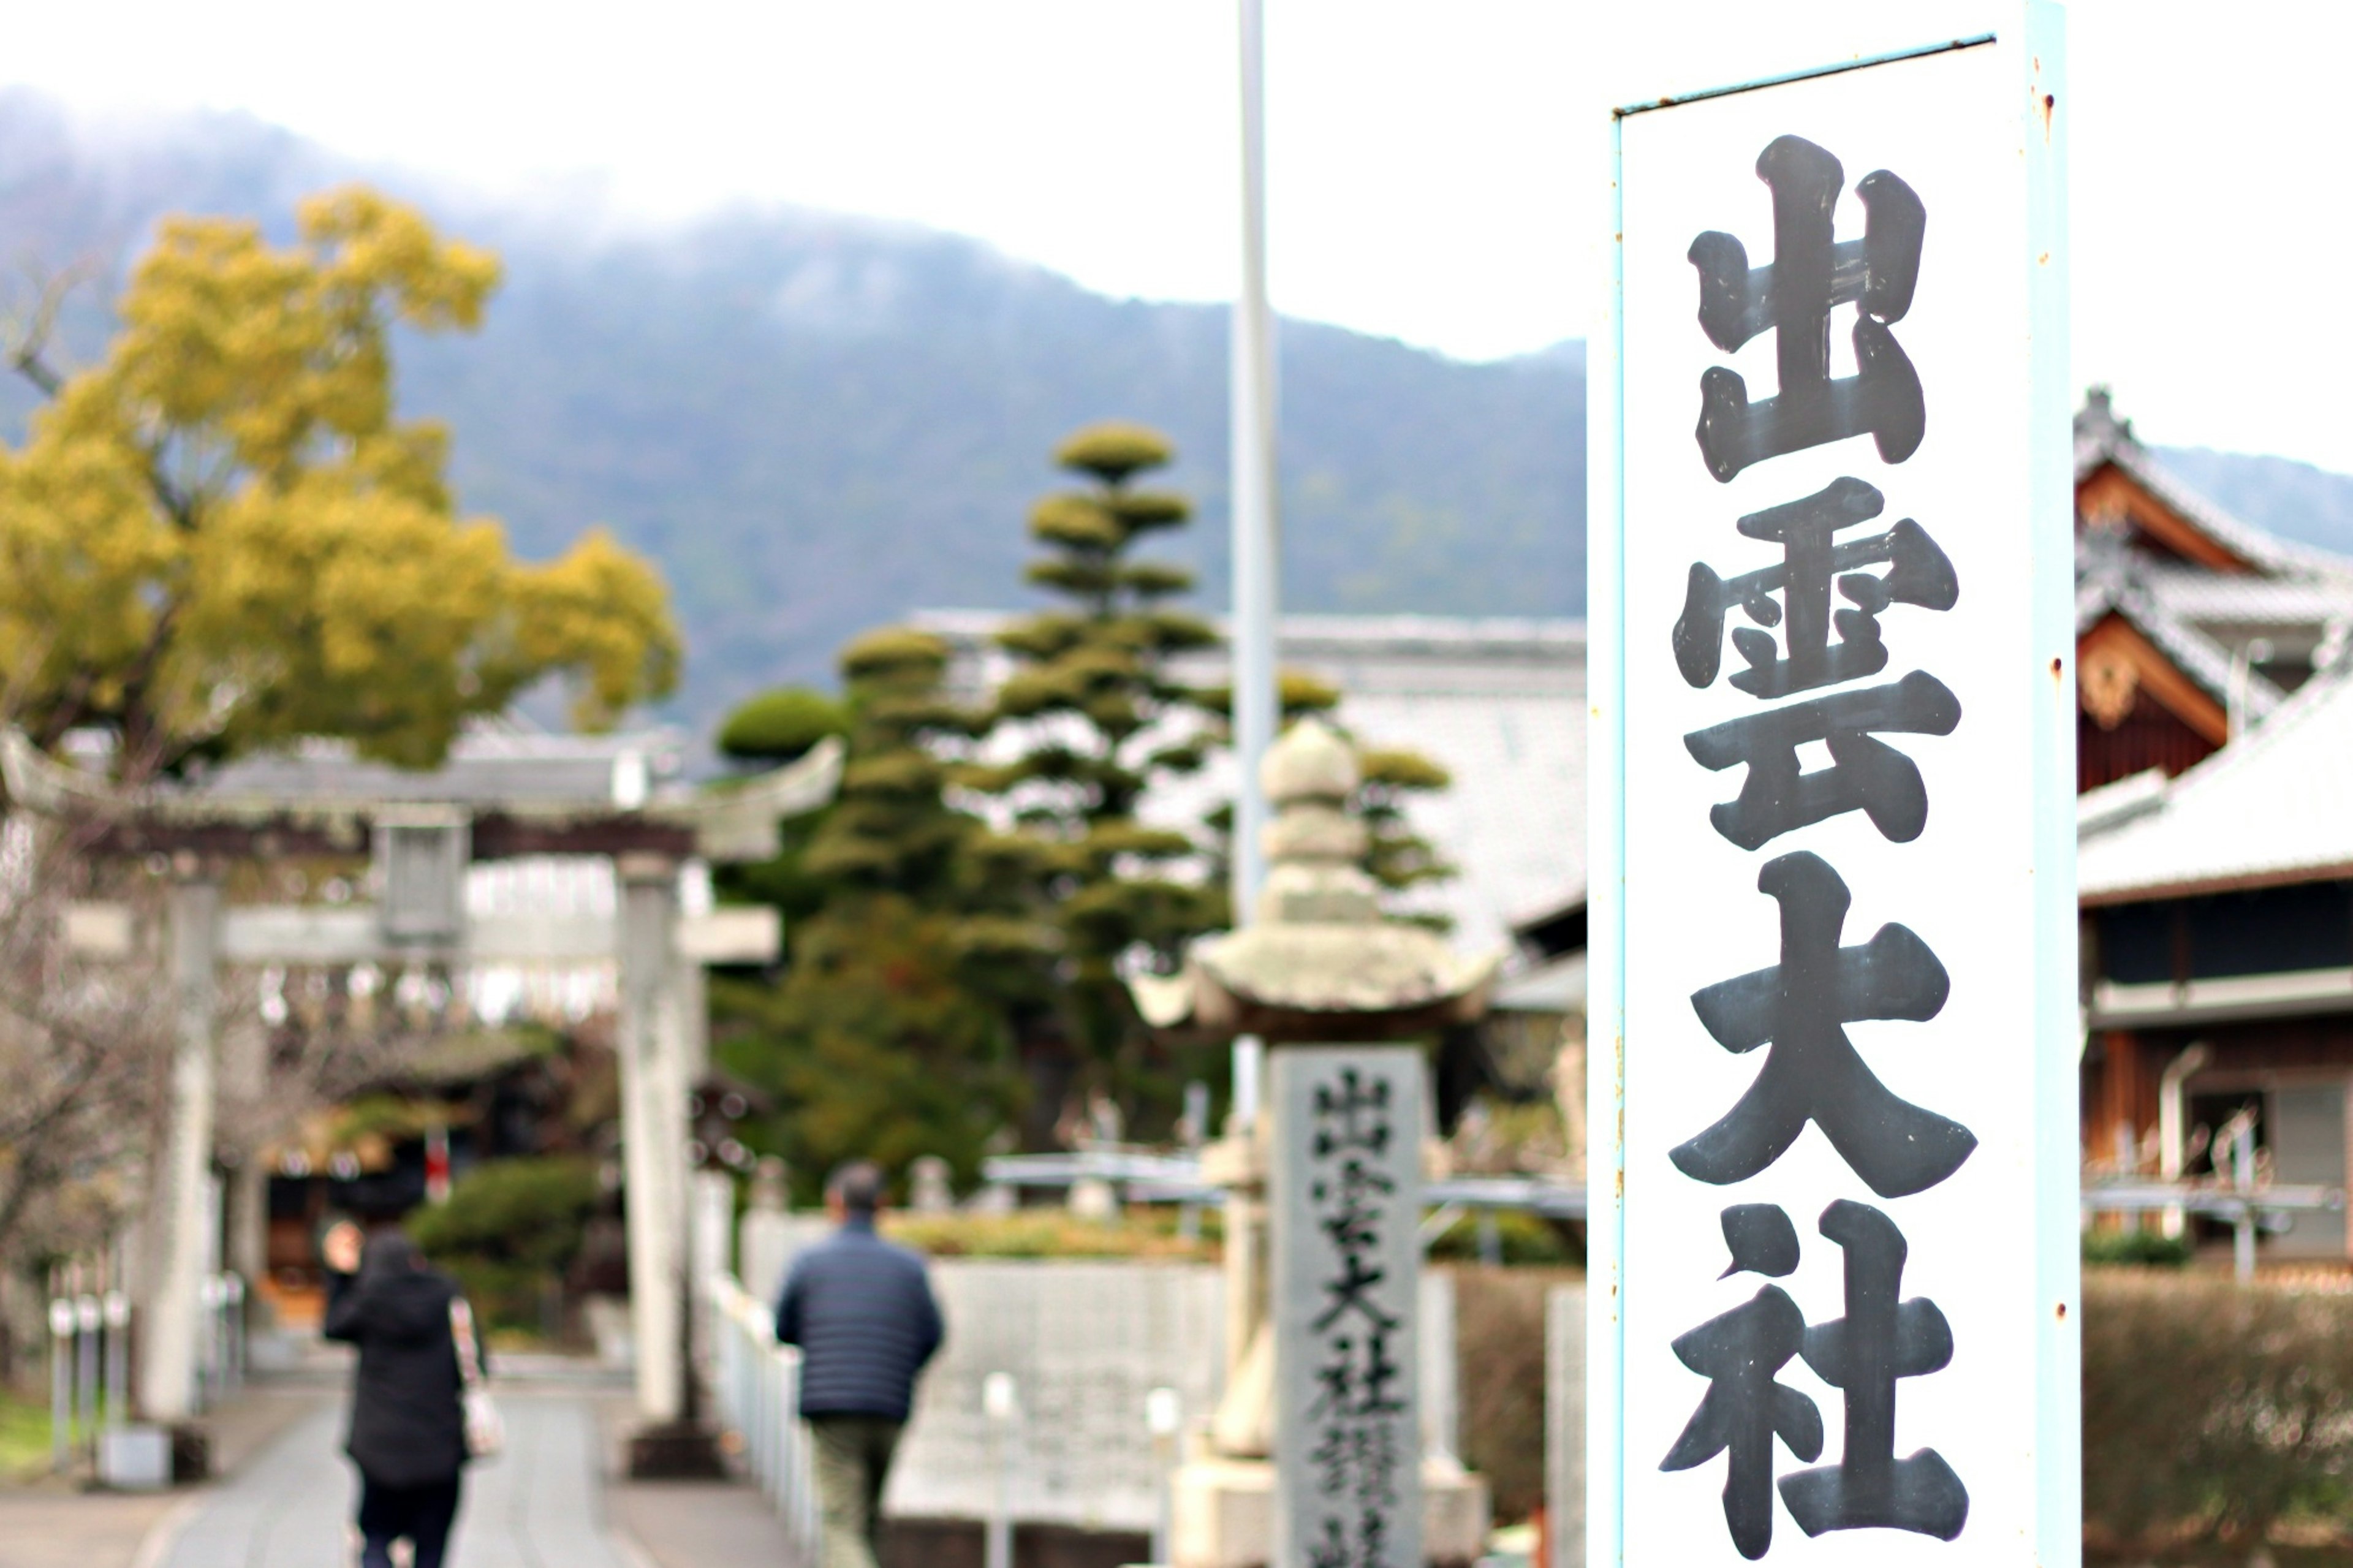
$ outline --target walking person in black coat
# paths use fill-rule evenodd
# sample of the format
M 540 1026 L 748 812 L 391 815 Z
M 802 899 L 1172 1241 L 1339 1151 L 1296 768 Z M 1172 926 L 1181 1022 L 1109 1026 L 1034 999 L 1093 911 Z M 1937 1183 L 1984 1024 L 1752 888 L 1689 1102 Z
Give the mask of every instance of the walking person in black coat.
M 330 1282 L 324 1337 L 354 1344 L 358 1351 L 347 1452 L 360 1472 L 362 1486 L 357 1522 L 364 1542 L 362 1568 L 391 1568 L 390 1545 L 403 1537 L 412 1542 L 414 1568 L 441 1568 L 459 1500 L 461 1469 L 468 1457 L 460 1370 L 451 1312 L 459 1292 L 449 1278 L 429 1268 L 408 1237 L 388 1230 L 364 1241 L 357 1228 L 345 1223 L 330 1231 L 324 1245 Z
M 881 1501 L 892 1458 L 910 1412 L 915 1377 L 942 1343 L 943 1323 L 920 1257 L 878 1237 L 874 1229 L 883 1185 L 880 1170 L 861 1161 L 837 1171 L 827 1185 L 827 1209 L 840 1227 L 832 1237 L 801 1253 L 789 1271 L 776 1314 L 776 1338 L 802 1350 L 799 1408 L 816 1438 L 815 1468 L 823 1522 L 823 1568 L 877 1568 Z

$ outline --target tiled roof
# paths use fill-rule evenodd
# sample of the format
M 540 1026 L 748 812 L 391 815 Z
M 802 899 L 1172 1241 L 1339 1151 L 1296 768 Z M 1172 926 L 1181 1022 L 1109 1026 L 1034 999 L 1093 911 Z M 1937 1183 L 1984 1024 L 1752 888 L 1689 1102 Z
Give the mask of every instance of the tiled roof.
M 2284 540 L 2237 518 L 2171 474 L 2134 437 L 2129 421 L 2116 417 L 2108 394 L 2095 387 L 2074 420 L 2074 469 L 2079 484 L 2105 463 L 2114 464 L 2173 510 L 2244 561 L 2268 574 L 2317 576 L 2353 584 L 2353 562 L 2322 550 Z
M 2082 837 L 2078 888 L 2086 903 L 2126 902 L 2353 874 L 2353 676 L 2341 667 L 2315 678 L 2266 721 L 2168 784 L 2153 809 L 2112 817 L 2113 827 L 2092 826 Z
M 2249 628 L 2316 626 L 2353 616 L 2353 582 L 2341 577 L 2302 576 L 2283 578 L 2217 574 L 2189 567 L 2147 565 L 2138 574 L 2141 583 L 2159 604 L 2178 617 L 2195 624 Z
M 677 775 L 686 740 L 676 729 L 601 735 L 516 732 L 483 727 L 459 737 L 440 768 L 416 772 L 359 758 L 347 742 L 326 740 L 306 741 L 290 749 L 251 754 L 206 775 L 197 793 L 214 796 L 387 801 L 610 803 L 615 797 L 617 770 L 636 770 L 642 787 Z
M 2076 595 L 2076 626 L 2079 637 L 2110 614 L 2116 614 L 2140 633 L 2189 679 L 2227 709 L 2232 703 L 2234 663 L 2232 650 L 2174 613 L 2135 575 L 2099 573 L 2080 581 Z M 2284 700 L 2279 687 L 2252 667 L 2239 672 L 2248 715 L 2257 721 L 2268 716 Z

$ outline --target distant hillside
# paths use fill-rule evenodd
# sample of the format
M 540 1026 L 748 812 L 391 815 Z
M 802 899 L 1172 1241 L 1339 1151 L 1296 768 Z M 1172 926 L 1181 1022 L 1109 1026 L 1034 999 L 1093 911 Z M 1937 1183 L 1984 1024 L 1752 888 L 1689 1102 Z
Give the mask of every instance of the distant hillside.
M 2353 477 L 2337 474 L 2292 459 L 2217 452 L 2203 448 L 2166 448 L 2161 454 L 2165 462 L 2192 486 L 2242 520 L 2288 538 L 2353 557 Z
M 109 281 L 86 291 L 64 327 L 67 348 L 93 353 L 107 330 L 106 294 L 163 212 L 190 210 L 252 216 L 283 235 L 298 196 L 340 180 L 368 176 L 505 256 L 509 278 L 480 336 L 406 344 L 400 381 L 408 407 L 449 421 L 463 503 L 502 517 L 525 552 L 552 552 L 586 523 L 606 521 L 668 573 L 689 642 L 687 686 L 670 716 L 701 729 L 731 702 L 773 681 L 828 679 L 832 651 L 853 632 L 924 606 L 1018 606 L 1027 505 L 1053 480 L 1046 454 L 1071 426 L 1110 416 L 1165 426 L 1183 454 L 1173 479 L 1200 501 L 1201 519 L 1176 551 L 1203 573 L 1202 605 L 1220 605 L 1226 578 L 1224 310 L 1107 299 L 965 238 L 804 211 L 744 213 L 660 233 L 617 229 L 589 213 L 492 210 L 401 172 L 363 169 L 281 131 L 237 116 L 192 116 L 132 130 L 81 131 L 37 96 L 0 92 L 0 278 L 94 257 Z M 1299 610 L 1575 616 L 1584 605 L 1584 354 L 1578 343 L 1500 364 L 1469 364 L 1334 328 L 1286 323 L 1282 336 L 1285 602 Z M 2181 449 L 2166 454 L 2186 478 L 2250 521 L 2353 555 L 2353 479 L 2282 460 Z M 16 385 L 0 384 L 0 429 L 19 427 L 31 401 Z
M 1072 426 L 1113 416 L 1166 427 L 1183 454 L 1173 481 L 1196 496 L 1202 516 L 1177 551 L 1202 571 L 1204 605 L 1223 600 L 1226 331 L 1222 309 L 1110 300 L 957 237 L 805 212 L 745 213 L 656 235 L 616 234 L 582 219 L 487 213 L 399 174 L 358 170 L 282 132 L 225 115 L 102 136 L 79 133 L 38 98 L 0 94 L 0 262 L 61 264 L 91 254 L 118 271 L 164 211 L 199 210 L 253 216 L 283 233 L 296 196 L 336 180 L 367 174 L 505 257 L 509 278 L 480 336 L 410 343 L 400 364 L 405 404 L 449 421 L 463 504 L 501 516 L 525 552 L 550 552 L 586 522 L 607 521 L 669 574 L 690 643 L 688 682 L 674 716 L 698 725 L 741 695 L 781 679 L 826 679 L 833 650 L 854 631 L 923 605 L 1018 605 L 1028 503 L 1053 482 L 1048 450 Z M 1583 355 L 1578 345 L 1505 364 L 1472 365 L 1328 327 L 1286 323 L 1282 336 L 1285 598 L 1296 609 L 1530 615 L 1578 613 L 1583 602 Z M 68 342 L 91 353 L 106 328 L 96 293 L 69 322 Z M 20 421 L 28 400 L 7 388 L 0 416 Z

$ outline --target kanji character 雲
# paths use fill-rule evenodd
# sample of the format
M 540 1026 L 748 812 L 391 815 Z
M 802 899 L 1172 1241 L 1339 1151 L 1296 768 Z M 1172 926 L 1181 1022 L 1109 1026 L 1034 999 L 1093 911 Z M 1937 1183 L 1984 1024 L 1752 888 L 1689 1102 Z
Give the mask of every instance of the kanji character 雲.
M 1713 772 L 1745 763 L 1746 771 L 1738 796 L 1711 808 L 1710 820 L 1721 835 L 1744 849 L 1757 849 L 1776 837 L 1849 811 L 1861 810 L 1891 842 L 1909 842 L 1924 831 L 1928 805 L 1925 783 L 1912 759 L 1875 737 L 1884 732 L 1948 735 L 1959 725 L 1960 705 L 1949 689 L 1926 671 L 1915 670 L 1894 683 L 1820 697 L 1724 722 L 1683 736 L 1689 754 Z M 1799 748 L 1815 741 L 1824 742 L 1832 765 L 1805 773 Z
M 1885 503 L 1880 490 L 1855 478 L 1841 478 L 1813 496 L 1742 517 L 1736 526 L 1743 536 L 1780 543 L 1784 563 L 1725 579 L 1702 562 L 1690 568 L 1685 606 L 1672 631 L 1679 669 L 1690 686 L 1704 688 L 1719 672 L 1725 612 L 1736 604 L 1757 626 L 1735 627 L 1730 638 L 1747 667 L 1731 676 L 1731 685 L 1757 697 L 1778 697 L 1877 674 L 1888 661 L 1876 617 L 1894 603 L 1905 603 L 1943 612 L 1957 602 L 1957 580 L 1948 559 L 1915 521 L 1904 519 L 1883 532 L 1839 543 L 1832 535 L 1881 514 Z M 1786 658 L 1764 629 L 1785 621 Z M 1832 580 L 1852 606 L 1831 610 Z M 1876 577 L 1856 569 L 1883 563 L 1891 570 Z M 1828 641 L 1834 624 L 1841 641 Z

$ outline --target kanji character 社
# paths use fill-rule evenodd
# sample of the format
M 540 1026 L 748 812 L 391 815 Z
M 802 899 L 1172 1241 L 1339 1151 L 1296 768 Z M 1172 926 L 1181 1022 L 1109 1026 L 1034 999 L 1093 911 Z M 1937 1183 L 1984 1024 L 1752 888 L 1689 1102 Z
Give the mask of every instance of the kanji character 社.
M 1822 1451 L 1823 1430 L 1819 1410 L 1806 1395 L 1776 1381 L 1778 1370 L 1799 1352 L 1805 1330 L 1801 1310 L 1779 1287 L 1765 1286 L 1751 1300 L 1678 1337 L 1672 1346 L 1683 1365 L 1709 1380 L 1709 1388 L 1660 1468 L 1666 1472 L 1692 1468 L 1725 1452 L 1729 1454 L 1723 1501 L 1725 1521 L 1737 1551 L 1751 1561 L 1763 1555 L 1770 1544 L 1773 1504 L 1772 1447 L 1776 1436 L 1801 1459 L 1811 1461 Z
M 1966 1489 L 1946 1460 L 1930 1447 L 1900 1460 L 1894 1456 L 1896 1382 L 1942 1370 L 1955 1349 L 1948 1323 L 1934 1302 L 1922 1299 L 1897 1300 L 1908 1245 L 1890 1217 L 1870 1205 L 1840 1199 L 1823 1212 L 1819 1230 L 1845 1250 L 1845 1318 L 1807 1329 L 1802 1353 L 1807 1363 L 1824 1382 L 1842 1391 L 1845 1407 L 1843 1448 L 1839 1464 L 1794 1473 L 1778 1482 L 1784 1501 L 1807 1535 L 1869 1528 L 1899 1529 L 1952 1541 L 1961 1532 L 1969 1507 Z

